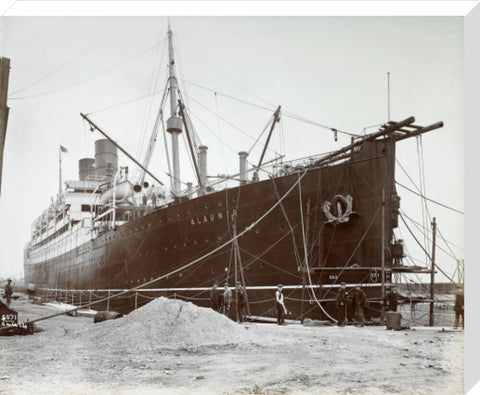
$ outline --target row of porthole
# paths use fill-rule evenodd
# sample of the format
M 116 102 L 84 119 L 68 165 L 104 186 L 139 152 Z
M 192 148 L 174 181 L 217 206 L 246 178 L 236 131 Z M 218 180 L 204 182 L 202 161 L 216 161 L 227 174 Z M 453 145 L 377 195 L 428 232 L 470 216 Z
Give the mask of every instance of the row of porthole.
M 188 245 L 184 241 L 183 246 L 185 249 Z M 219 242 L 222 238 L 223 237 L 219 236 L 218 235 L 217 239 Z M 204 243 L 209 243 L 210 241 L 209 239 L 205 239 Z M 193 242 L 193 245 L 197 245 L 198 243 L 195 239 Z M 168 251 L 169 249 L 168 247 L 164 247 L 164 251 Z M 173 245 L 173 248 L 171 249 L 177 249 L 177 245 Z M 155 254 L 156 252 L 156 250 L 152 250 L 152 252 L 150 253 Z M 149 253 L 147 250 L 144 255 L 149 255 Z M 142 256 L 142 252 L 139 252 L 138 256 Z
M 214 267 L 211 268 L 211 273 L 214 274 L 216 273 L 216 268 Z M 260 266 L 261 268 L 265 268 L 265 264 L 264 262 L 260 262 Z M 177 275 L 181 278 L 183 275 L 184 274 L 180 273 Z M 133 278 L 130 282 L 130 284 L 133 284 L 134 282 Z M 143 282 L 147 282 L 147 279 L 145 278 L 144 277 Z M 142 281 L 139 279 L 137 279 L 137 283 L 139 283 Z M 249 270 L 251 268 L 247 267 L 246 266 L 245 270 Z M 124 284 L 128 284 L 129 282 L 127 279 Z M 152 280 L 155 278 L 151 277 L 150 276 L 150 280 Z M 168 276 L 165 278 L 167 279 L 170 277 Z
M 146 282 L 154 279 L 154 277 L 151 277 L 150 280 L 147 280 L 145 277 L 143 280 L 144 284 Z M 181 273 L 179 273 L 178 277 L 183 277 L 183 274 Z M 135 283 L 134 282 L 134 280 L 130 280 L 130 285 L 131 284 Z M 139 283 L 142 281 L 139 279 L 137 279 L 137 283 Z M 125 280 L 125 284 L 128 284 L 129 282 L 128 280 Z M 166 276 L 165 279 L 167 279 L 171 276 Z

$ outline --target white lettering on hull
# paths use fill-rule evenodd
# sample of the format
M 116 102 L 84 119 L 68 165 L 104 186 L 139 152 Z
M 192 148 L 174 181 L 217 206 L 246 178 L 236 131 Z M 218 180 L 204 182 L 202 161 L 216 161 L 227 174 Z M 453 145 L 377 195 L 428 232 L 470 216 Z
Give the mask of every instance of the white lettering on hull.
M 190 219 L 191 226 L 199 225 L 211 222 L 215 222 L 221 220 L 225 219 L 224 218 L 223 212 L 219 212 L 215 213 L 210 213 L 206 215 L 200 216 L 195 217 Z M 232 211 L 236 213 L 236 209 Z

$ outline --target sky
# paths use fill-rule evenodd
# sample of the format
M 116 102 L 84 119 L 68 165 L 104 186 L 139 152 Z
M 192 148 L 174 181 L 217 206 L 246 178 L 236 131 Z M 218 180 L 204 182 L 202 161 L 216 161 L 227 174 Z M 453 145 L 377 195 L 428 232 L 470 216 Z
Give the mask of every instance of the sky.
M 418 125 L 429 125 L 438 121 L 445 122 L 443 128 L 397 144 L 396 181 L 414 190 L 421 182 L 419 168 L 423 165 L 426 197 L 464 212 L 463 17 L 172 17 L 179 77 L 196 130 L 202 143 L 209 147 L 208 174 L 237 173 L 238 151 L 249 150 L 278 106 L 287 114 L 294 114 L 328 127 L 324 128 L 282 116 L 281 129 L 272 136 L 271 149 L 291 159 L 333 151 L 349 143 L 350 137 L 340 133 L 335 141 L 331 128 L 358 134 L 365 133 L 364 128 L 389 121 L 387 73 L 390 73 L 390 120 L 399 121 L 413 115 Z M 79 112 L 85 113 L 141 162 L 160 100 L 159 94 L 132 101 L 163 88 L 166 80 L 166 17 L 120 17 L 2 17 L 1 55 L 11 59 L 8 105 L 10 112 L 4 156 L 2 188 L 0 203 L 0 277 L 22 277 L 24 244 L 29 240 L 31 223 L 48 205 L 58 190 L 58 145 L 68 148 L 62 163 L 63 179 L 78 179 L 78 159 L 94 156 L 94 142 L 100 135 L 89 131 Z M 436 216 L 439 232 L 437 255 L 437 263 L 450 277 L 456 271 L 456 259 L 464 258 L 464 215 L 428 202 L 430 218 L 423 222 L 421 199 L 398 186 L 402 211 L 421 225 L 430 227 L 431 218 Z M 417 264 L 426 265 L 426 258 L 402 224 L 396 236 L 405 240 L 408 252 Z M 149 169 L 167 184 L 165 154 L 160 139 Z M 182 147 L 182 181 L 195 181 L 185 151 Z M 261 147 L 257 145 L 250 153 L 251 162 L 258 162 Z M 120 164 L 134 166 L 121 154 Z M 449 281 L 438 272 L 437 281 Z M 431 243 L 415 232 L 429 248 Z M 227 119 L 237 130 L 222 120 Z M 265 160 L 274 158 L 270 152 Z M 428 281 L 422 277 L 413 281 Z

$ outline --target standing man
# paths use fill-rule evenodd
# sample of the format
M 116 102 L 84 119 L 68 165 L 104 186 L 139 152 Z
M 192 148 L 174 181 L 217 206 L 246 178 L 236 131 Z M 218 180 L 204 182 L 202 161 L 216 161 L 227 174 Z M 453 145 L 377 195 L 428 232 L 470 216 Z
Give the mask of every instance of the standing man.
M 237 306 L 239 318 L 239 322 L 241 323 L 246 321 L 245 311 L 246 301 L 246 293 L 245 289 L 241 284 L 240 282 L 237 282 Z
M 462 329 L 464 329 L 464 294 L 463 290 L 458 290 L 456 294 L 455 305 L 454 309 L 455 311 L 455 324 L 454 329 L 458 328 L 459 323 L 459 319 L 461 316 L 462 322 Z
M 346 286 L 345 282 L 342 282 L 341 285 L 340 289 L 338 291 L 336 299 L 337 317 L 337 325 L 340 326 L 345 326 L 346 322 L 346 318 L 347 300 L 348 294 L 346 291 Z
M 210 296 L 211 308 L 216 311 L 218 312 L 219 311 L 220 303 L 220 293 L 218 287 L 218 281 L 215 281 L 212 288 L 210 290 Z
M 284 300 L 282 292 L 283 285 L 279 284 L 275 293 L 276 302 L 277 314 L 277 321 L 278 325 L 282 325 L 284 322 L 284 316 L 286 313 L 286 309 L 284 304 Z
M 355 294 L 353 300 L 353 302 L 355 310 L 355 319 L 359 325 L 359 326 L 363 327 L 365 322 L 364 313 L 364 309 L 366 302 L 366 295 L 364 291 L 358 286 L 355 289 Z
M 232 291 L 230 290 L 228 282 L 226 282 L 224 286 L 223 299 L 222 303 L 223 305 L 222 311 L 228 318 L 230 309 L 232 297 Z
M 396 291 L 396 287 L 392 286 L 392 288 L 387 291 L 386 300 L 386 311 L 390 311 L 397 312 L 398 300 L 399 295 Z
M 6 299 L 6 303 L 8 307 L 10 307 L 11 299 L 12 293 L 13 295 L 13 290 L 11 284 L 12 279 L 8 279 L 7 282 L 7 284 L 4 289 Z

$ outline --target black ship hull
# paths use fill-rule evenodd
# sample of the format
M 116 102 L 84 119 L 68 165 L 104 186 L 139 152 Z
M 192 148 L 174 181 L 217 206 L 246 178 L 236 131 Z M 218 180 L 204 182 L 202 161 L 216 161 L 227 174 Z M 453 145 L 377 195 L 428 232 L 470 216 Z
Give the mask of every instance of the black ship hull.
M 390 270 L 393 260 L 388 247 L 393 239 L 393 229 L 396 225 L 394 176 L 395 160 L 395 141 L 387 138 L 367 142 L 348 153 L 342 163 L 317 165 L 313 162 L 288 174 L 279 174 L 268 179 L 210 193 L 200 197 L 156 209 L 114 229 L 107 230 L 93 239 L 47 260 L 33 263 L 26 256 L 25 265 L 26 282 L 36 284 L 38 289 L 77 304 L 81 304 L 126 290 L 133 290 L 107 302 L 109 308 L 127 312 L 160 295 L 182 298 L 203 305 L 209 305 L 209 289 L 216 280 L 222 288 L 226 280 L 231 286 L 243 277 L 247 290 L 249 313 L 253 316 L 275 316 L 274 305 L 275 286 L 280 283 L 285 287 L 286 304 L 292 318 L 325 318 L 324 310 L 332 316 L 335 312 L 334 298 L 340 282 L 347 282 L 347 288 L 360 284 L 368 294 L 367 316 L 378 317 L 380 313 L 381 284 L 390 282 Z M 235 242 L 228 241 L 245 231 Z M 182 270 L 183 266 L 198 261 Z

